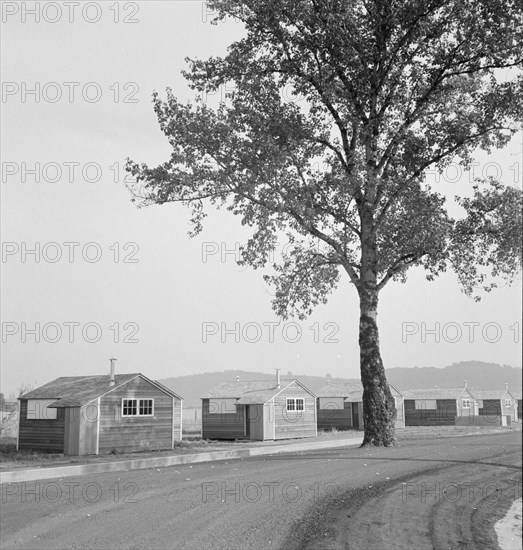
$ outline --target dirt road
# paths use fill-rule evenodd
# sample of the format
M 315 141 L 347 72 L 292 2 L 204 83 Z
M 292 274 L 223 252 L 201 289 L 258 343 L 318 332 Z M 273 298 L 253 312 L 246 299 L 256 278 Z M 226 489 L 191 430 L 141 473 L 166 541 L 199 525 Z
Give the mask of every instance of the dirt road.
M 343 548 L 373 549 L 408 548 L 495 548 L 493 525 L 521 494 L 521 443 L 519 433 L 403 442 L 400 447 L 389 449 L 337 449 L 162 468 L 2 486 L 1 548 L 167 548 L 190 549 Z

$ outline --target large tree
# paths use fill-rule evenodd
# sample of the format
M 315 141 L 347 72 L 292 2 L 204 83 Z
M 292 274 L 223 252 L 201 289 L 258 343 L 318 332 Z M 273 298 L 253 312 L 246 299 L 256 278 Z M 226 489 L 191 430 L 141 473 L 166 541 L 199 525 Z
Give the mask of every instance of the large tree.
M 478 287 L 489 288 L 486 276 L 511 276 L 521 268 L 521 192 L 498 181 L 477 181 L 472 194 L 459 200 L 464 216 L 452 220 L 447 211 L 444 197 L 427 186 L 423 174 L 429 167 L 442 169 L 455 158 L 466 168 L 478 146 L 488 151 L 507 145 L 521 120 L 522 80 L 521 76 L 522 26 L 518 26 L 520 2 L 509 0 L 217 0 L 209 3 L 220 19 L 232 16 L 244 22 L 245 37 L 229 46 L 227 56 L 190 61 L 184 74 L 191 88 L 202 93 L 216 92 L 222 85 L 234 90 L 227 100 L 211 107 L 200 98 L 189 104 L 180 103 L 168 89 L 166 101 L 154 94 L 153 102 L 160 126 L 173 148 L 170 160 L 155 168 L 128 160 L 127 169 L 138 179 L 133 191 L 143 204 L 183 203 L 191 208 L 194 233 L 201 231 L 205 205 L 225 206 L 253 230 L 243 249 L 242 262 L 256 268 L 267 264 L 279 238 L 285 234 L 291 244 L 282 262 L 265 278 L 277 288 L 273 305 L 279 316 L 296 315 L 303 319 L 318 303 L 324 303 L 344 272 L 356 289 L 360 300 L 359 340 L 364 411 L 364 444 L 394 445 L 394 406 L 380 354 L 377 319 L 379 293 L 391 279 L 403 280 L 410 266 L 424 266 L 429 280 L 449 266 L 455 269 L 466 293 L 473 295 Z

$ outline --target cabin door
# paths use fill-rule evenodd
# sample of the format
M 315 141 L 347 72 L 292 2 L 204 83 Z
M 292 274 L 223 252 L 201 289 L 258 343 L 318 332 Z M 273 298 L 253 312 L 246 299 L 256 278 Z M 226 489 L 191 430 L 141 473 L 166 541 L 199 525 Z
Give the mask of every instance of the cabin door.
M 352 405 L 352 421 L 353 428 L 358 429 L 359 429 L 359 416 L 358 403 L 354 403 L 350 404 Z
M 249 439 L 250 437 L 250 416 L 251 418 L 250 410 L 250 406 L 246 404 L 245 409 L 245 434 Z

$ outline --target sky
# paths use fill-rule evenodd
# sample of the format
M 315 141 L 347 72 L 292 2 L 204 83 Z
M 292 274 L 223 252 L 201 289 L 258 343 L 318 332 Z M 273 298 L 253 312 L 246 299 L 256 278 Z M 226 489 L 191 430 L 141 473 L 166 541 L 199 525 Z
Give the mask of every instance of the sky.
M 286 373 L 354 377 L 359 376 L 358 305 L 356 291 L 344 277 L 328 302 L 305 321 L 277 319 L 270 306 L 272 290 L 263 282 L 262 272 L 236 266 L 237 248 L 248 233 L 231 213 L 210 211 L 201 235 L 189 239 L 189 211 L 174 204 L 137 209 L 125 186 L 123 166 L 127 157 L 153 165 L 168 159 L 169 147 L 158 126 L 151 104 L 151 92 L 171 87 L 175 95 L 184 100 L 195 98 L 181 74 L 185 57 L 200 58 L 224 54 L 229 43 L 243 35 L 242 25 L 233 20 L 211 25 L 212 12 L 202 1 L 168 1 L 158 2 L 2 2 L 1 200 L 2 262 L 1 314 L 2 318 L 1 389 L 7 395 L 25 385 L 38 386 L 56 377 L 108 373 L 110 357 L 117 358 L 116 372 L 141 372 L 154 379 L 229 369 L 269 372 L 278 367 Z M 443 367 L 458 361 L 479 360 L 521 367 L 521 285 L 499 288 L 476 303 L 460 292 L 455 276 L 448 272 L 429 283 L 421 270 L 411 270 L 407 284 L 391 283 L 381 293 L 379 319 L 381 352 L 386 367 Z M 508 185 L 522 186 L 522 146 L 520 134 L 504 150 L 477 154 L 474 175 L 497 175 Z M 449 196 L 469 192 L 472 175 L 453 164 L 442 174 L 428 173 L 428 180 Z

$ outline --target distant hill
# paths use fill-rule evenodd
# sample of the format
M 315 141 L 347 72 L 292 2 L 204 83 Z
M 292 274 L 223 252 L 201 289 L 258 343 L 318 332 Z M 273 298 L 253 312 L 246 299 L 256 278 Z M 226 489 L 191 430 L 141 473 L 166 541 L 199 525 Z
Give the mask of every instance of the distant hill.
M 503 388 L 505 383 L 509 383 L 508 387 L 521 392 L 522 378 L 522 368 L 516 368 L 506 365 L 476 361 L 468 361 L 453 364 L 443 368 L 426 367 L 396 368 L 386 369 L 388 380 L 400 389 L 409 389 L 439 387 L 461 387 L 466 379 L 470 388 L 496 389 Z
M 463 385 L 463 381 L 467 380 L 469 387 L 490 389 L 503 388 L 506 381 L 513 390 L 521 391 L 522 379 L 522 370 L 511 366 L 475 361 L 470 361 L 451 364 L 444 368 L 425 367 L 399 368 L 386 369 L 388 380 L 401 390 L 408 389 L 439 387 L 459 387 Z M 184 407 L 201 407 L 201 397 L 215 386 L 222 382 L 235 380 L 238 375 L 242 381 L 259 380 L 275 380 L 275 374 L 258 372 L 249 372 L 241 370 L 224 370 L 226 371 L 189 375 L 158 380 L 163 384 L 173 390 L 184 398 Z M 329 378 L 333 382 L 357 382 L 357 379 L 334 378 L 329 375 L 323 376 L 312 376 L 296 374 L 289 371 L 281 373 L 282 378 L 297 378 L 306 386 L 314 392 L 327 382 Z

